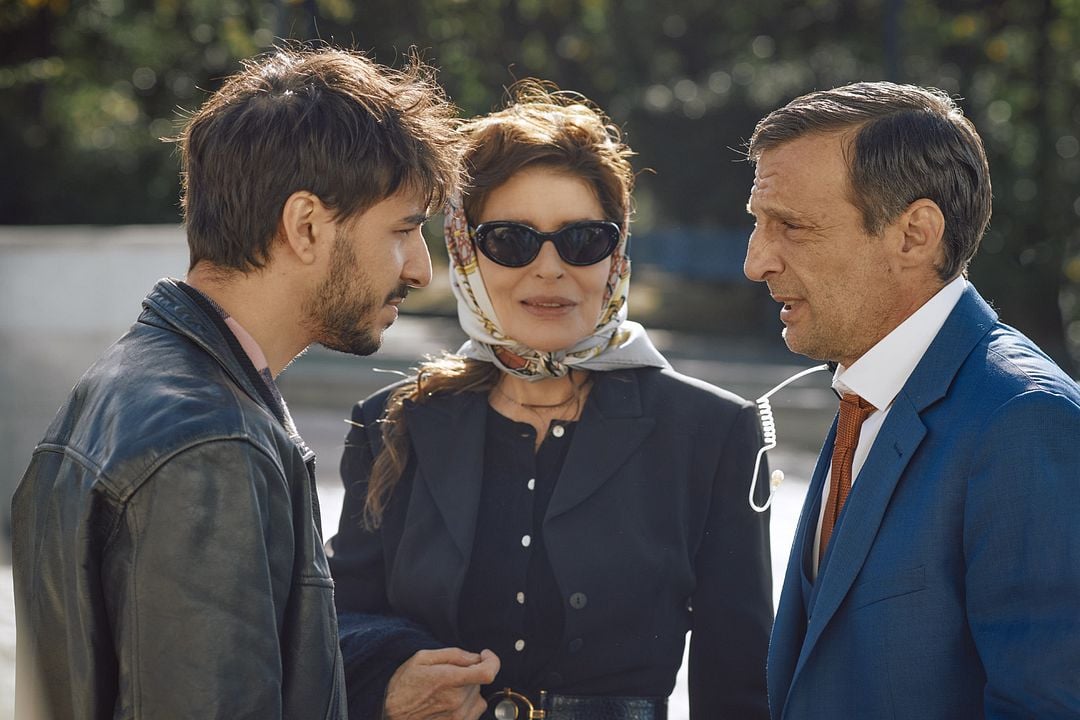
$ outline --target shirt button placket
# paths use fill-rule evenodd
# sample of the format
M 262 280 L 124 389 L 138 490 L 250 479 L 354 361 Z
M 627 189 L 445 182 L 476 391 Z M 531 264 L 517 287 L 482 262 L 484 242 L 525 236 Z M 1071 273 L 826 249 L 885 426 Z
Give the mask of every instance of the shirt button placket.
M 535 500 L 535 495 L 536 479 L 535 475 L 536 469 L 534 464 L 525 483 L 527 500 L 524 507 L 530 507 Z M 525 650 L 526 643 L 524 636 L 517 638 L 513 646 L 516 653 L 521 654 Z M 527 552 L 532 543 L 532 538 L 530 533 L 526 533 L 521 536 L 520 541 L 521 545 Z M 516 604 L 524 611 L 526 596 L 524 591 L 518 591 L 515 595 Z M 528 578 L 523 576 L 519 578 L 523 585 Z M 531 525 L 527 520 L 526 522 L 527 527 Z M 523 620 L 525 615 L 518 616 Z M 530 518 L 532 512 L 530 508 L 529 512 Z

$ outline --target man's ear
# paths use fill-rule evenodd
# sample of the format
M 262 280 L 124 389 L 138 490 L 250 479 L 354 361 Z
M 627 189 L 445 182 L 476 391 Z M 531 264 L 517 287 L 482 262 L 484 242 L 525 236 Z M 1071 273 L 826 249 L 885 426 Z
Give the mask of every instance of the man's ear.
M 893 225 L 899 232 L 897 249 L 901 267 L 938 267 L 944 259 L 942 246 L 945 226 L 945 219 L 939 206 L 933 200 L 922 198 L 911 203 Z
M 279 235 L 287 251 L 303 264 L 309 265 L 315 262 L 325 247 L 330 247 L 335 233 L 335 225 L 332 212 L 325 206 L 317 196 L 308 191 L 297 191 L 290 195 L 284 203 L 279 229 Z

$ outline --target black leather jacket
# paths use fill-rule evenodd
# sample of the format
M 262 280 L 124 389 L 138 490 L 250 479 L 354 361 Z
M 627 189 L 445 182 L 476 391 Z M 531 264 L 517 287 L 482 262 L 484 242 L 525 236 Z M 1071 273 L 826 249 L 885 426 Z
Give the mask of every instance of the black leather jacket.
M 320 537 L 313 454 L 298 436 L 284 407 L 273 401 L 228 328 L 175 281 L 162 280 L 147 297 L 139 321 L 80 379 L 36 450 L 13 500 L 13 556 L 18 644 L 18 718 L 229 718 L 344 718 L 344 688 L 330 576 Z

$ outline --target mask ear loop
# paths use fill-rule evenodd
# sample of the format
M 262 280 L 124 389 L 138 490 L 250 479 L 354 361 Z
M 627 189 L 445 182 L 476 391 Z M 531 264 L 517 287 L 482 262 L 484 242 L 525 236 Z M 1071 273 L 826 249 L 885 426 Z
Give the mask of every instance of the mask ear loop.
M 830 369 L 830 365 L 823 364 L 803 370 L 783 381 L 759 398 L 756 402 L 763 435 L 764 445 L 757 453 L 748 499 L 751 509 L 762 514 L 770 507 L 773 496 L 785 478 L 782 470 L 776 469 L 770 474 L 770 483 L 769 496 L 763 505 L 758 506 L 755 501 L 755 494 L 762 457 L 768 451 L 777 447 L 777 435 L 775 421 L 769 398 L 774 394 L 788 385 L 812 373 Z

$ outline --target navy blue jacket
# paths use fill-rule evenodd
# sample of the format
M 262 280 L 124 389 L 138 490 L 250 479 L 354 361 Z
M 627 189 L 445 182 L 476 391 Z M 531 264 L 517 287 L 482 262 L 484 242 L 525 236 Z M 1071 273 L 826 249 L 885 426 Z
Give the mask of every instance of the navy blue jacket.
M 769 696 L 773 718 L 917 718 L 921 720 L 963 720 L 967 718 L 1080 718 L 1080 388 L 1026 338 L 1003 324 L 970 285 L 891 407 L 840 516 L 818 582 L 809 582 L 810 555 L 836 427 L 830 432 L 812 480 L 793 545 L 769 653 Z

